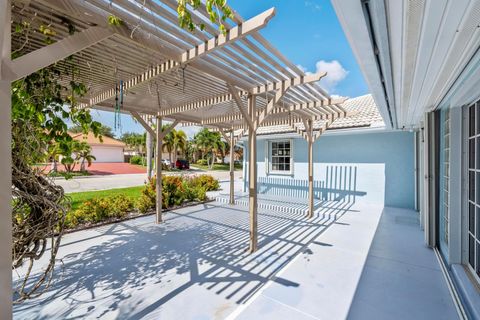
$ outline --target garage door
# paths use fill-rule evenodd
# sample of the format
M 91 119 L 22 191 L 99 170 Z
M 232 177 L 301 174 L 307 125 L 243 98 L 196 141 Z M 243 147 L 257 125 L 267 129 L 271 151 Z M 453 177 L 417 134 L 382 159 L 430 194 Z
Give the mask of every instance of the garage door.
M 124 159 L 123 148 L 115 147 L 93 146 L 92 149 L 92 153 L 95 157 L 97 159 L 93 162 L 124 162 Z

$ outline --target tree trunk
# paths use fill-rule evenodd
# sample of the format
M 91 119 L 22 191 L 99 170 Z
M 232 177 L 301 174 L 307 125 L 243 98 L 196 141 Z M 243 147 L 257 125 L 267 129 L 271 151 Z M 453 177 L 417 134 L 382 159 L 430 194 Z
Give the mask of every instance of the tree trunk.
M 58 165 L 56 159 L 53 159 L 53 161 L 51 167 L 51 172 L 55 172 L 54 173 L 58 172 Z
M 80 169 L 81 173 L 82 172 L 86 171 L 85 166 L 85 159 L 82 159 Z

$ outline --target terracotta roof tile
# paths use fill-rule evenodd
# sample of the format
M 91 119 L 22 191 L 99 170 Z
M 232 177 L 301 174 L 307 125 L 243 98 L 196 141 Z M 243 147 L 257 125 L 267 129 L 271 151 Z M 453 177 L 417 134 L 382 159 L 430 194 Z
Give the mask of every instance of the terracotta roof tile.
M 125 147 L 126 145 L 125 143 L 119 140 L 105 136 L 102 136 L 102 143 L 97 136 L 96 138 L 93 133 L 89 132 L 88 134 L 78 133 L 70 133 L 70 134 L 74 140 L 86 142 L 90 145 L 114 146 L 118 146 Z
M 384 127 L 384 122 L 380 114 L 371 94 L 365 95 L 349 99 L 344 102 L 343 106 L 348 113 L 347 117 L 335 120 L 329 127 L 328 130 L 335 130 L 349 128 Z M 295 132 L 289 125 L 279 125 L 275 126 L 259 127 L 256 133 L 259 135 L 284 133 Z M 314 129 L 319 129 L 324 123 L 324 121 L 314 121 Z M 305 128 L 301 122 L 295 125 L 302 130 Z

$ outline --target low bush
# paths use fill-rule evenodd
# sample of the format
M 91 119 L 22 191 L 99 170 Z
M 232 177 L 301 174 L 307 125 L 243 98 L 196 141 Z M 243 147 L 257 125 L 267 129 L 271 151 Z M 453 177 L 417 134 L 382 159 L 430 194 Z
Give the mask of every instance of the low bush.
M 122 218 L 135 209 L 142 213 L 155 209 L 156 203 L 156 179 L 155 177 L 148 180 L 139 197 L 134 197 L 135 201 L 130 197 L 120 194 L 89 199 L 81 204 L 74 210 L 67 213 L 65 224 L 67 228 L 72 229 L 82 224 L 96 223 L 115 218 Z M 208 175 L 201 175 L 199 176 L 186 177 L 178 176 L 163 176 L 162 181 L 162 208 L 169 208 L 175 206 L 180 206 L 187 201 L 206 201 L 207 197 L 206 192 L 219 189 L 219 181 Z
M 199 159 L 196 163 L 196 164 L 206 166 L 208 164 L 206 159 Z
M 143 157 L 138 155 L 135 155 L 131 157 L 129 163 L 130 161 L 130 164 L 142 165 L 146 162 L 144 158 Z
M 65 224 L 67 228 L 74 228 L 80 224 L 92 223 L 96 223 L 113 218 L 121 218 L 127 215 L 134 207 L 133 201 L 130 198 L 119 195 L 110 197 L 94 198 L 81 204 L 78 209 L 68 212 L 66 216 Z
M 193 176 L 193 177 L 188 180 L 190 180 L 190 184 L 195 187 L 199 187 L 203 188 L 207 191 L 214 191 L 218 190 L 220 186 L 219 181 L 212 176 L 210 175 L 200 175 L 196 176 Z

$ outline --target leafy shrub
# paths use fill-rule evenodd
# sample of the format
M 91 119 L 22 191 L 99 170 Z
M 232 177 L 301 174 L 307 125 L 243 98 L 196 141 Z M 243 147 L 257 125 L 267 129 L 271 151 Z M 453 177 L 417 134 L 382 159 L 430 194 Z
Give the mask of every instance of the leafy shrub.
M 200 201 L 205 201 L 207 200 L 206 189 L 203 187 L 196 187 L 195 190 L 196 198 Z
M 154 208 L 155 208 L 155 199 L 153 199 L 150 197 L 144 194 L 142 194 L 137 200 L 135 204 L 135 206 L 138 210 L 139 212 L 144 213 L 145 213 Z
M 129 164 L 143 165 L 145 163 L 145 159 L 141 156 L 137 155 L 135 155 L 131 157 L 129 162 L 131 163 Z
M 67 213 L 65 225 L 69 228 L 73 228 L 80 224 L 89 223 L 95 223 L 104 221 L 110 218 L 121 218 L 127 215 L 133 208 L 133 202 L 130 198 L 119 195 L 116 196 L 99 198 L 95 198 L 80 205 L 78 209 Z
M 199 175 L 191 178 L 190 179 L 190 184 L 195 187 L 201 187 L 205 189 L 207 191 L 213 191 L 218 190 L 220 186 L 219 181 L 212 176 L 210 175 Z
M 205 159 L 199 159 L 196 163 L 196 164 L 206 166 L 207 164 L 207 160 Z

